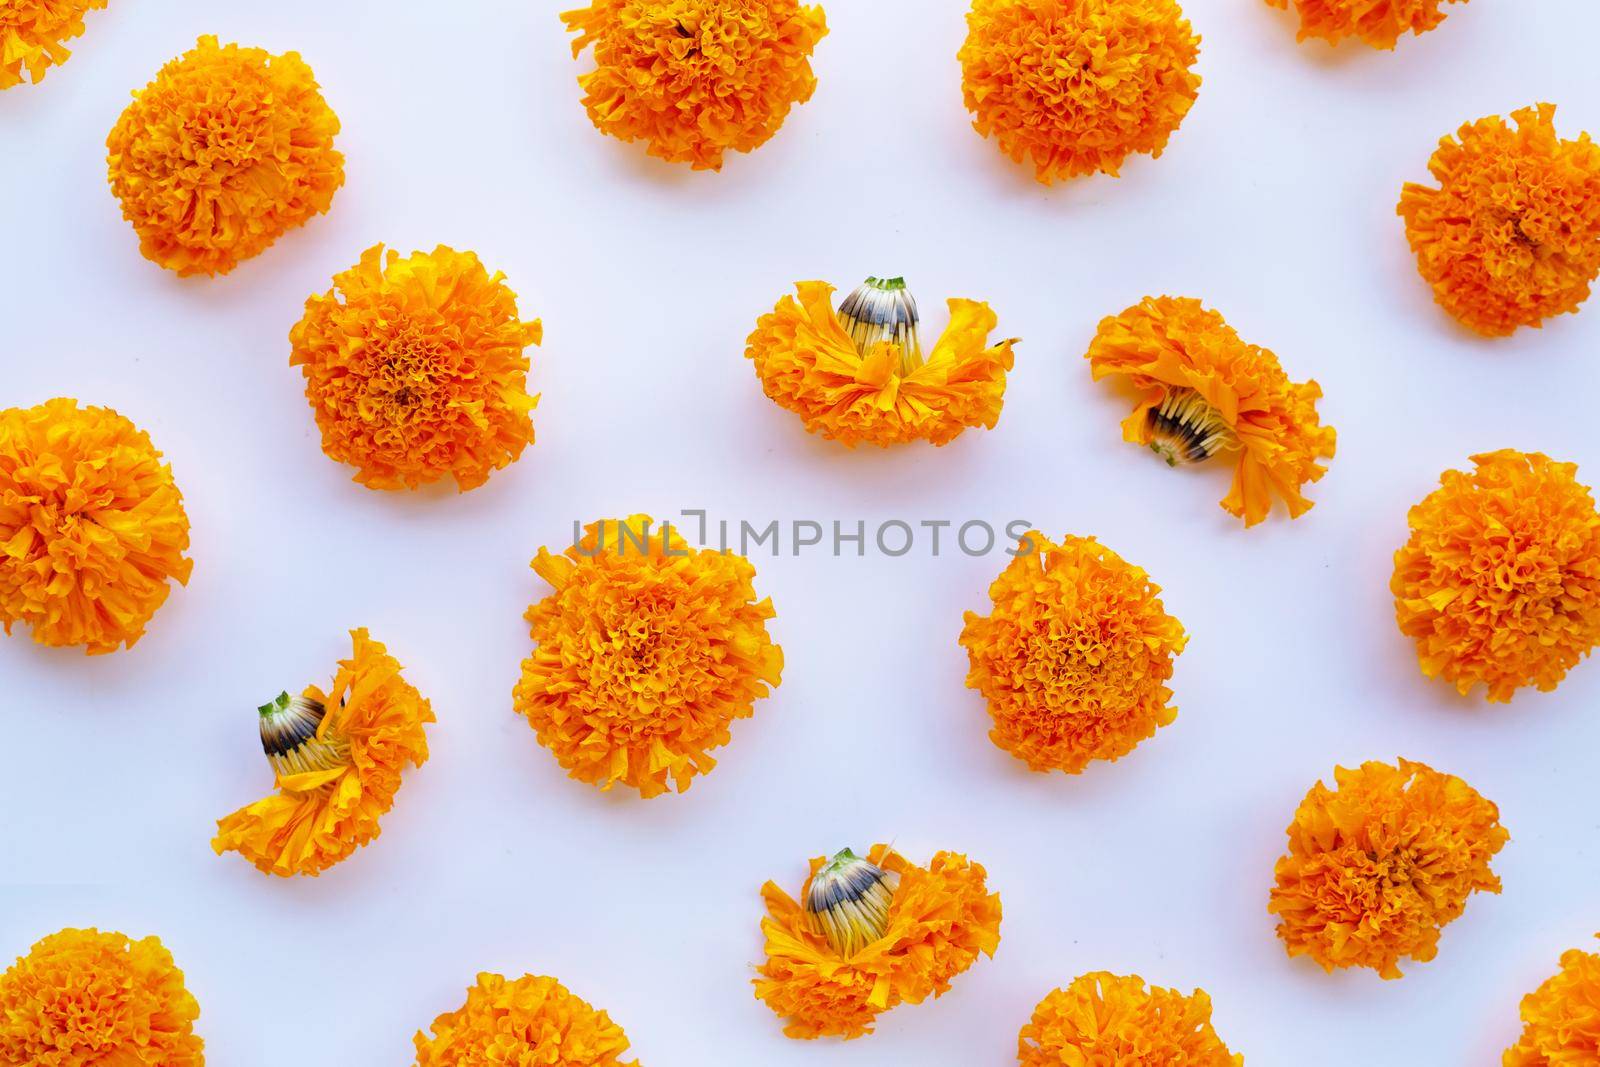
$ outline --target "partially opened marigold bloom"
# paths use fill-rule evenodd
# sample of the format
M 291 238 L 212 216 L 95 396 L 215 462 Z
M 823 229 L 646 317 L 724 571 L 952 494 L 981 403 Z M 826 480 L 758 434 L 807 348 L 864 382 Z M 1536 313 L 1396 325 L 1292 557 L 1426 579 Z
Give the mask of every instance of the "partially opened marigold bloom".
M 1141 396 L 1138 405 L 1122 425 L 1124 440 L 1150 448 L 1170 465 L 1202 462 L 1221 453 L 1234 457 L 1233 485 L 1220 506 L 1252 527 L 1267 517 L 1275 497 L 1282 500 L 1293 518 L 1314 506 L 1301 494 L 1305 484 L 1319 480 L 1327 469 L 1318 461 L 1335 455 L 1335 429 L 1321 425 L 1315 405 L 1323 393 L 1316 381 L 1291 382 L 1272 351 L 1243 341 L 1221 315 L 1191 298 L 1149 297 L 1120 314 L 1103 319 L 1087 353 L 1094 379 L 1124 377 Z
M 902 1003 L 919 1003 L 947 992 L 954 977 L 968 969 L 981 953 L 992 957 L 1000 941 L 1001 902 L 998 894 L 987 892 L 985 868 L 957 853 L 937 852 L 926 867 L 916 866 L 880 843 L 864 859 L 845 849 L 830 860 L 818 857 L 811 860 L 811 873 L 800 893 L 801 904 L 770 880 L 761 890 L 768 914 L 761 922 L 766 959 L 754 981 L 756 996 L 786 1021 L 785 1035 L 800 1039 L 836 1036 L 852 1039 L 870 1033 L 877 1015 Z
M 720 170 L 725 151 L 749 152 L 761 146 L 779 130 L 793 105 L 807 102 L 817 86 L 809 58 L 827 30 L 822 8 L 790 0 L 595 0 L 587 7 L 561 15 L 569 31 L 579 34 L 572 47 L 575 58 L 593 44 L 596 69 L 579 78 L 585 108 L 596 128 L 625 142 L 646 141 L 649 155 L 701 169 Z
M 800 416 L 807 430 L 851 447 L 864 442 L 884 447 L 919 439 L 943 446 L 969 427 L 994 428 L 1002 410 L 1006 373 L 1013 367 L 1015 338 L 991 346 L 987 340 L 999 321 L 987 304 L 963 299 L 949 300 L 950 324 L 926 358 L 920 345 L 918 307 L 901 279 L 868 279 L 834 310 L 831 285 L 817 281 L 797 283 L 798 297 L 782 297 L 773 312 L 761 317 L 746 346 L 768 398 Z
M 1579 310 L 1600 271 L 1600 149 L 1585 132 L 1576 140 L 1559 139 L 1554 124 L 1555 105 L 1541 104 L 1512 112 L 1515 129 L 1497 115 L 1463 125 L 1455 137 L 1443 137 L 1428 166 L 1438 188 L 1407 182 L 1398 206 L 1421 275 L 1432 288 L 1437 303 L 1468 328 L 1488 337 L 1508 336 L 1521 326 L 1539 327 L 1546 318 Z
M 468 990 L 466 1002 L 459 1010 L 439 1015 L 431 1025 L 431 1037 L 419 1032 L 414 1037 L 416 1056 L 415 1067 L 483 1067 L 490 1064 L 512 1067 L 636 1067 L 636 1061 L 620 1059 L 630 1045 L 625 1033 L 608 1015 L 575 995 L 553 978 L 527 975 L 512 982 L 494 973 L 482 973 Z
M 509 466 L 535 438 L 530 415 L 538 400 L 525 391 L 530 363 L 523 350 L 542 341 L 541 322 L 519 320 L 515 295 L 500 272 L 491 276 L 475 254 L 442 247 L 404 257 L 380 244 L 366 250 L 357 266 L 335 276 L 333 290 L 307 299 L 304 317 L 291 329 L 291 365 L 301 367 L 327 456 L 357 468 L 355 480 L 373 489 L 412 488 L 450 476 L 462 492 L 483 484 L 491 472 Z
M 1441 928 L 1461 915 L 1472 892 L 1500 892 L 1500 881 L 1489 864 L 1510 837 L 1499 823 L 1498 809 L 1459 778 L 1401 758 L 1397 766 L 1373 761 L 1354 770 L 1336 767 L 1336 789 L 1317 783 L 1302 802 L 1288 830 L 1289 850 L 1278 862 L 1268 910 L 1279 917 L 1278 933 L 1291 957 L 1308 955 L 1327 971 L 1354 966 L 1371 967 L 1387 980 L 1402 977 L 1396 963 L 1403 956 L 1425 963 L 1435 957 Z
M 107 138 L 110 186 L 139 237 L 144 257 L 181 275 L 226 273 L 271 245 L 284 233 L 327 211 L 343 179 L 343 155 L 332 147 L 340 123 L 321 95 L 310 69 L 295 52 L 274 56 L 261 49 L 219 44 L 215 36 L 202 36 L 194 49 L 166 64 L 147 88 L 137 91 Z
M 1211 998 L 1201 989 L 1187 996 L 1174 989 L 1147 986 L 1143 978 L 1094 971 L 1076 978 L 1067 988 L 1054 990 L 1038 1004 L 1029 1023 L 1020 1030 L 1017 1056 L 1022 1067 L 1116 1067 L 1120 1065 L 1182 1065 L 1186 1067 L 1239 1067 L 1244 1056 L 1231 1053 L 1211 1024 Z
M 1423 674 L 1448 680 L 1465 696 L 1482 682 L 1490 701 L 1505 702 L 1522 686 L 1552 691 L 1571 668 L 1600 644 L 1600 517 L 1589 489 L 1576 481 L 1577 465 L 1556 462 L 1541 454 L 1506 450 L 1474 456 L 1475 472 L 1445 471 L 1440 487 L 1409 511 L 1410 539 L 1396 554 L 1391 584 L 1400 631 L 1415 640 Z
M 1035 531 L 1024 536 L 1020 551 L 989 588 L 994 610 L 986 617 L 967 611 L 961 639 L 969 654 L 968 687 L 982 692 L 994 724 L 990 739 L 1036 771 L 1082 772 L 1095 759 L 1115 761 L 1176 718 L 1177 709 L 1169 705 L 1173 658 L 1185 648 L 1186 636 L 1180 622 L 1167 614 L 1148 575 L 1093 539 L 1067 535 L 1059 546 Z
M 1300 21 L 1298 40 L 1320 38 L 1335 45 L 1347 38 L 1358 39 L 1375 48 L 1391 50 L 1404 33 L 1420 34 L 1435 28 L 1446 19 L 1443 3 L 1466 2 L 1466 0 L 1292 0 Z M 1290 0 L 1265 0 L 1270 6 L 1288 10 Z
M 171 580 L 185 585 L 190 575 L 189 524 L 172 472 L 145 432 L 110 408 L 79 407 L 76 399 L 58 398 L 37 406 L 0 410 L 0 620 L 9 634 L 14 623 L 27 623 L 36 642 L 54 646 L 82 645 L 90 655 L 133 646 L 169 594 Z
M 1561 970 L 1521 1001 L 1521 1013 L 1524 1029 L 1517 1043 L 1503 1054 L 1502 1067 L 1576 1067 L 1600 1063 L 1600 954 L 1571 950 L 1561 956 Z
M 0 0 L 0 91 L 22 83 L 25 75 L 35 85 L 43 79 L 51 66 L 63 64 L 72 54 L 63 44 L 85 32 L 84 17 L 89 10 L 106 8 L 107 0 Z
M 119 933 L 103 933 L 95 929 L 66 929 L 41 940 L 0 977 L 0 1063 L 18 1067 L 203 1067 L 203 1042 L 192 1030 L 200 1012 L 169 952 L 155 936 L 135 941 Z
M 380 836 L 379 820 L 391 807 L 407 764 L 420 767 L 428 757 L 424 726 L 436 721 L 429 702 L 400 675 L 401 665 L 364 628 L 351 631 L 353 653 L 341 662 L 329 693 L 311 685 L 296 699 L 285 693 L 259 708 L 259 729 L 263 748 L 274 773 L 277 792 L 220 820 L 212 846 L 216 854 L 236 850 L 264 873 L 286 877 L 299 874 L 316 876 Z

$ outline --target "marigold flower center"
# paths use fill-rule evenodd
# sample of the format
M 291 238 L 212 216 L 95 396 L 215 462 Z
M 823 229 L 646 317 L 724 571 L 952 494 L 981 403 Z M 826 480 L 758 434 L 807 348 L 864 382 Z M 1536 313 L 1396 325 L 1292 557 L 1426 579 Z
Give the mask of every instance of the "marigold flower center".
M 805 903 L 807 917 L 813 931 L 824 936 L 832 947 L 847 959 L 872 942 L 882 937 L 887 929 L 896 878 L 877 865 L 845 848 L 813 876 Z
M 350 745 L 348 740 L 331 732 L 319 738 L 318 733 L 326 712 L 323 702 L 301 696 L 292 699 L 285 690 L 277 699 L 259 707 L 261 741 L 266 755 L 276 774 L 282 777 L 344 768 L 350 764 Z
M 923 364 L 923 355 L 918 334 L 919 315 L 915 299 L 907 289 L 903 277 L 887 279 L 870 277 L 841 302 L 837 314 L 839 321 L 854 343 L 859 355 L 867 358 L 879 343 L 887 343 L 898 349 L 900 373 L 907 374 Z
M 1150 448 L 1170 466 L 1202 462 L 1221 452 L 1237 450 L 1240 446 L 1236 434 L 1218 412 L 1193 389 L 1177 388 L 1170 390 L 1161 404 L 1150 409 L 1147 416 L 1151 435 Z

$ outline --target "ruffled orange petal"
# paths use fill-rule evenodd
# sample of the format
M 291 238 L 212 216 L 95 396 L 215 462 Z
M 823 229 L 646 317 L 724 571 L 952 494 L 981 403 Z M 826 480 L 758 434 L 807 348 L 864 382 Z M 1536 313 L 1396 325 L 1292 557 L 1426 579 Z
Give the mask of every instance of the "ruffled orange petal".
M 64 63 L 71 54 L 64 44 L 85 31 L 84 16 L 88 11 L 107 7 L 107 0 L 7 0 L 0 7 L 0 90 L 21 84 L 25 73 L 34 85 L 41 81 L 51 67 Z
M 1357 39 L 1375 48 L 1392 50 L 1402 35 L 1409 33 L 1420 35 L 1437 27 L 1447 17 L 1442 5 L 1447 2 L 1466 2 L 1466 0 L 1292 0 L 1300 21 L 1298 41 L 1319 38 L 1336 45 L 1344 39 Z M 1269 6 L 1287 10 L 1291 0 L 1266 0 Z

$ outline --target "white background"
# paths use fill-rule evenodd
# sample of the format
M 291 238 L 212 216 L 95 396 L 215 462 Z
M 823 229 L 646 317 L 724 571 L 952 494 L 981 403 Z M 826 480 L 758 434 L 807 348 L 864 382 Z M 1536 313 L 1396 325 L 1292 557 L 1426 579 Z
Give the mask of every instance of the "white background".
M 1600 926 L 1599 665 L 1581 665 L 1558 691 L 1492 707 L 1422 679 L 1386 588 L 1408 507 L 1476 450 L 1541 449 L 1600 478 L 1593 414 L 1600 306 L 1500 342 L 1471 337 L 1435 308 L 1415 271 L 1393 206 L 1441 136 L 1464 121 L 1548 98 L 1566 135 L 1600 127 L 1592 51 L 1600 10 L 1584 0 L 1458 4 L 1442 28 L 1391 53 L 1294 43 L 1294 20 L 1252 0 L 1189 0 L 1205 85 L 1164 158 L 1047 190 L 971 131 L 958 86 L 964 5 L 953 0 L 830 0 L 816 95 L 765 148 L 710 175 L 662 164 L 594 132 L 582 111 L 567 39 L 551 2 L 111 3 L 42 85 L 0 95 L 0 223 L 8 265 L 0 292 L 0 403 L 29 405 L 63 393 L 116 408 L 147 428 L 173 464 L 193 525 L 195 571 L 134 650 L 102 658 L 1 640 L 0 960 L 66 924 L 159 934 L 186 972 L 214 1064 L 407 1064 L 413 1032 L 459 1004 L 476 971 L 549 973 L 615 1016 L 644 1064 L 1006 1064 L 1037 999 L 1086 970 L 1108 969 L 1214 995 L 1218 1031 L 1254 1065 L 1491 1065 L 1518 1032 L 1517 1001 Z M 759 591 L 774 598 L 786 679 L 689 794 L 646 801 L 569 781 L 510 705 L 528 641 L 522 610 L 547 589 L 526 566 L 538 546 L 567 544 L 573 520 L 699 507 L 730 520 L 1028 519 L 1050 533 L 1093 534 L 1151 573 L 1192 636 L 1174 678 L 1180 718 L 1129 758 L 1076 777 L 1034 775 L 987 741 L 983 702 L 963 685 L 962 611 L 980 608 L 1004 557 L 757 558 Z M 548 328 L 533 371 L 538 443 L 478 492 L 372 493 L 324 456 L 285 339 L 305 300 L 376 242 L 476 249 Z M 181 280 L 145 261 L 106 186 L 103 139 L 134 88 L 205 32 L 306 57 L 342 120 L 348 177 L 330 212 L 224 278 Z M 1264 906 L 1286 825 L 1305 790 L 1336 765 L 1399 754 L 1460 774 L 1499 805 L 1513 839 L 1496 863 L 1505 894 L 1475 897 L 1430 963 L 1394 983 L 1287 959 Z M 763 879 L 799 886 L 809 855 L 890 839 L 915 860 L 946 847 L 982 860 L 1004 900 L 1003 945 L 938 1001 L 894 1011 L 863 1042 L 792 1043 L 750 991 Z M 814 438 L 763 396 L 742 348 L 750 327 L 798 278 L 826 278 L 847 289 L 866 274 L 907 274 L 935 333 L 948 295 L 989 300 L 1020 345 L 1000 425 L 942 448 L 849 451 Z M 1308 517 L 1245 530 L 1219 509 L 1227 471 L 1173 472 L 1119 439 L 1128 398 L 1092 384 L 1082 355 L 1098 320 L 1149 294 L 1199 295 L 1300 378 L 1317 377 L 1340 447 Z M 430 763 L 409 777 L 377 843 L 319 879 L 271 880 L 208 847 L 216 819 L 269 789 L 253 709 L 280 689 L 327 682 L 357 625 L 387 642 L 438 712 Z

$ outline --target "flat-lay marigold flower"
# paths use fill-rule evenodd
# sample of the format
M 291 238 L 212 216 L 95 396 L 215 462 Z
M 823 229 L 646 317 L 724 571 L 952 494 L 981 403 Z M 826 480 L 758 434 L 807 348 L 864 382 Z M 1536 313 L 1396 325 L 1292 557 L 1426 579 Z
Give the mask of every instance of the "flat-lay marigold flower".
M 442 247 L 404 257 L 380 244 L 366 250 L 356 266 L 335 276 L 330 292 L 308 298 L 303 318 L 291 329 L 291 365 L 300 366 L 327 456 L 357 468 L 355 480 L 372 489 L 414 488 L 450 476 L 462 492 L 482 485 L 493 471 L 510 465 L 535 438 L 531 415 L 538 398 L 525 392 L 530 363 L 523 350 L 542 341 L 542 323 L 519 320 L 515 295 L 499 272 L 491 276 L 475 254 Z
M 1400 631 L 1415 640 L 1423 674 L 1448 680 L 1463 696 L 1484 683 L 1489 701 L 1508 702 L 1518 688 L 1531 685 L 1548 692 L 1600 642 L 1600 520 L 1591 491 L 1576 480 L 1577 466 L 1534 453 L 1503 450 L 1474 456 L 1475 472 L 1446 471 L 1439 487 L 1409 511 L 1410 539 L 1396 554 L 1391 584 Z
M 82 645 L 92 655 L 134 645 L 169 594 L 170 581 L 187 584 L 193 562 L 184 555 L 189 546 L 189 523 L 172 472 L 145 432 L 109 408 L 79 407 L 76 399 L 58 398 L 37 406 L 0 410 L 0 620 L 9 634 L 14 623 L 27 623 L 36 642 L 54 646 Z
M 1278 933 L 1291 957 L 1308 955 L 1328 971 L 1355 966 L 1371 967 L 1387 980 L 1402 977 L 1396 963 L 1403 956 L 1425 963 L 1435 957 L 1441 928 L 1461 915 L 1472 892 L 1500 892 L 1500 882 L 1489 863 L 1510 837 L 1498 820 L 1498 809 L 1459 778 L 1401 758 L 1397 766 L 1373 761 L 1353 770 L 1337 767 L 1335 790 L 1318 782 L 1302 801 L 1288 830 L 1289 849 L 1278 861 L 1268 910 L 1279 917 Z
M 1186 1067 L 1241 1067 L 1244 1056 L 1231 1053 L 1211 1025 L 1211 998 L 1201 989 L 1187 996 L 1174 989 L 1148 986 L 1139 976 L 1119 976 L 1104 972 L 1092 972 L 1076 978 L 1067 988 L 1054 990 L 1038 1004 L 1029 1023 L 1020 1030 L 1017 1056 L 1022 1067 L 1111 1067 L 1115 1065 L 1182 1065 Z
M 1020 550 L 989 588 L 993 609 L 986 617 L 967 611 L 961 639 L 969 654 L 968 687 L 982 692 L 994 724 L 990 739 L 1036 771 L 1082 772 L 1095 759 L 1115 761 L 1176 718 L 1177 708 L 1169 706 L 1174 657 L 1184 649 L 1187 638 L 1179 621 L 1167 614 L 1148 575 L 1093 539 L 1067 535 L 1059 546 L 1035 531 L 1023 537 Z
M 265 874 L 287 877 L 298 874 L 316 876 L 380 836 L 379 820 L 391 807 L 407 764 L 420 767 L 428 757 L 424 726 L 436 721 L 429 702 L 401 676 L 401 665 L 364 628 L 351 631 L 352 657 L 341 661 L 329 693 L 311 685 L 296 699 L 285 693 L 258 709 L 262 747 L 274 772 L 277 792 L 221 819 L 212 846 L 216 854 L 236 850 Z
M 18 1067 L 203 1067 L 203 1042 L 192 1030 L 200 1011 L 170 953 L 155 936 L 135 941 L 119 933 L 103 933 L 95 929 L 66 929 L 41 940 L 0 977 L 0 1063 Z
M 468 990 L 463 1007 L 437 1017 L 431 1025 L 431 1037 L 419 1032 L 414 1037 L 416 1056 L 415 1067 L 480 1067 L 491 1064 L 512 1067 L 636 1067 L 637 1061 L 620 1059 L 630 1045 L 625 1033 L 604 1011 L 596 1009 L 552 978 L 527 975 L 512 982 L 494 973 L 482 973 Z
M 89 10 L 106 8 L 107 0 L 0 0 L 0 91 L 22 83 L 25 74 L 35 85 L 43 79 L 51 66 L 63 64 L 71 54 L 64 44 L 85 31 L 84 16 Z
M 1347 38 L 1358 39 L 1375 48 L 1391 50 L 1404 33 L 1421 34 L 1437 27 L 1446 18 L 1443 3 L 1466 2 L 1466 0 L 1292 0 L 1301 23 L 1297 39 L 1321 38 L 1335 45 Z M 1269 5 L 1281 9 L 1288 9 L 1290 0 L 1265 0 Z
M 287 231 L 326 211 L 343 180 L 343 155 L 332 147 L 340 123 L 318 90 L 311 70 L 295 52 L 274 56 L 261 49 L 219 44 L 215 36 L 202 36 L 194 49 L 167 63 L 123 113 L 107 138 L 110 185 L 139 237 L 143 256 L 181 275 L 228 273 L 240 262 L 262 252 Z
M 1232 487 L 1220 506 L 1252 526 L 1266 518 L 1277 496 L 1294 518 L 1314 506 L 1301 494 L 1305 484 L 1319 480 L 1327 469 L 1318 461 L 1335 455 L 1336 431 L 1320 423 L 1315 405 L 1323 393 L 1315 380 L 1297 384 L 1288 378 L 1273 351 L 1244 342 L 1221 315 L 1191 298 L 1147 297 L 1140 303 L 1102 321 L 1087 353 L 1094 380 L 1124 376 L 1140 394 L 1139 404 L 1122 425 L 1124 440 L 1151 448 L 1171 466 L 1204 461 L 1221 453 L 1234 456 L 1235 470 Z
M 593 44 L 596 69 L 579 77 L 585 109 L 596 128 L 625 142 L 646 141 L 649 154 L 671 162 L 689 162 L 695 170 L 720 170 L 725 151 L 752 152 L 778 132 L 793 105 L 808 102 L 817 84 L 809 61 L 817 43 L 827 32 L 823 9 L 793 0 L 596 0 L 587 7 L 562 14 L 568 31 L 579 34 L 572 46 L 575 58 Z
M 957 853 L 937 852 L 926 867 L 916 866 L 880 843 L 863 858 L 846 849 L 830 859 L 815 857 L 799 902 L 770 880 L 761 890 L 768 914 L 761 922 L 766 959 L 754 981 L 756 996 L 786 1021 L 785 1035 L 801 1040 L 835 1035 L 849 1039 L 871 1033 L 876 1016 L 902 1003 L 916 1003 L 947 992 L 954 977 L 968 969 L 981 953 L 992 957 L 1000 941 L 1001 902 L 998 894 L 987 892 L 985 868 Z
M 1006 373 L 1013 367 L 1015 338 L 990 346 L 987 340 L 999 321 L 987 304 L 963 299 L 949 300 L 949 325 L 926 358 L 921 349 L 917 305 L 901 279 L 868 279 L 834 310 L 831 285 L 817 281 L 797 283 L 798 297 L 783 296 L 772 313 L 761 316 L 745 350 L 769 398 L 801 418 L 807 430 L 852 447 L 863 442 L 885 447 L 918 439 L 943 446 L 969 427 L 994 428 L 1002 409 Z
M 1600 1063 L 1600 954 L 1571 950 L 1562 955 L 1560 962 L 1561 970 L 1522 1000 L 1520 1013 L 1525 1029 L 1516 1044 L 1504 1052 L 1502 1067 L 1578 1067 Z
M 1428 166 L 1438 188 L 1407 182 L 1398 206 L 1421 276 L 1431 285 L 1436 302 L 1465 326 L 1487 337 L 1508 336 L 1521 326 L 1539 327 L 1546 318 L 1579 310 L 1600 271 L 1600 149 L 1585 132 L 1576 140 L 1559 139 L 1554 124 L 1555 106 L 1546 103 L 1512 112 L 1515 129 L 1497 115 L 1463 125 L 1454 137 L 1443 137 Z

